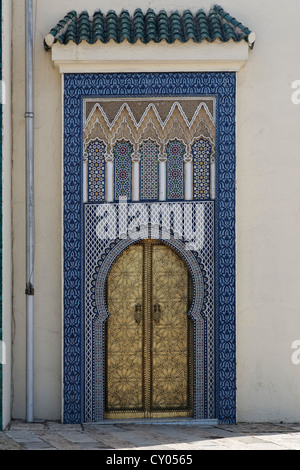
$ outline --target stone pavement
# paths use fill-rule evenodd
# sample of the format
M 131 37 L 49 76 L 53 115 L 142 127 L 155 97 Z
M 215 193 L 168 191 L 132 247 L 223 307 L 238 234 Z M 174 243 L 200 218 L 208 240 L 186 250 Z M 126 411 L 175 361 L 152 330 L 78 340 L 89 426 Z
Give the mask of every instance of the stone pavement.
M 70 425 L 53 422 L 34 423 L 30 424 L 20 421 L 12 421 L 5 432 L 0 432 L 0 450 L 99 450 L 112 452 L 117 450 L 174 452 L 180 450 L 184 452 L 198 450 L 300 450 L 300 424 L 252 424 L 220 425 L 160 424 L 141 424 L 131 423 Z

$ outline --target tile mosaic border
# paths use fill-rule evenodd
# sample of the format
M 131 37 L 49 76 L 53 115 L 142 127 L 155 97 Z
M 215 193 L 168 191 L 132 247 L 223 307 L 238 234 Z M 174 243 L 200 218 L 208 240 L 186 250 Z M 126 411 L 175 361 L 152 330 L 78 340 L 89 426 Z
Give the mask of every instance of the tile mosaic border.
M 193 300 L 189 314 L 194 321 L 194 418 L 208 419 L 215 416 L 215 389 L 214 374 L 209 373 L 214 370 L 214 348 L 215 344 L 214 325 L 214 251 L 213 247 L 214 235 L 213 231 L 214 223 L 214 201 L 204 203 L 166 203 L 155 204 L 163 211 L 172 211 L 173 216 L 178 219 L 182 217 L 180 229 L 177 219 L 176 226 L 183 235 L 185 226 L 192 227 L 197 220 L 197 230 L 186 229 L 185 237 L 177 235 L 174 239 L 173 230 L 161 225 L 151 226 L 151 209 L 155 206 L 151 203 L 136 203 L 128 205 L 127 221 L 124 225 L 129 226 L 133 213 L 146 215 L 146 223 L 136 223 L 132 236 L 128 236 L 124 239 L 114 238 L 111 229 L 107 239 L 97 236 L 97 230 L 104 213 L 109 211 L 117 226 L 120 222 L 118 218 L 118 204 L 107 204 L 103 205 L 91 204 L 85 204 L 85 223 L 86 237 L 85 256 L 86 260 L 85 269 L 85 287 L 86 291 L 85 306 L 85 358 L 86 362 L 85 389 L 85 416 L 87 421 L 103 421 L 104 414 L 105 337 L 103 333 L 106 320 L 109 316 L 105 300 L 105 294 L 107 277 L 113 264 L 120 254 L 130 246 L 141 239 L 154 238 L 160 239 L 179 253 L 189 267 L 194 287 Z M 188 248 L 190 241 L 194 236 L 201 242 L 197 251 Z M 198 210 L 201 204 L 201 211 Z
M 147 73 L 125 74 L 64 74 L 64 262 L 64 414 L 63 418 L 65 423 L 79 423 L 84 421 L 84 308 L 83 304 L 84 240 L 82 189 L 82 171 L 83 99 L 101 96 L 109 97 L 168 96 L 215 96 L 217 117 L 216 162 L 216 330 L 216 418 L 223 423 L 234 423 L 236 418 L 236 396 L 235 295 L 235 106 L 236 80 L 235 73 L 227 72 L 215 73 Z

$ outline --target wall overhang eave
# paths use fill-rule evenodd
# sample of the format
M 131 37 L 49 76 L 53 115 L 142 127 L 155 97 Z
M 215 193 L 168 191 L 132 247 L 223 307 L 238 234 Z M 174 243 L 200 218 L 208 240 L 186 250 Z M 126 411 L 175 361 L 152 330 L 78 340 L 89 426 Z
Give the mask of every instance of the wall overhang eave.
M 231 41 L 224 43 L 220 41 L 196 43 L 192 41 L 182 43 L 178 41 L 173 44 L 161 43 L 155 43 L 149 44 L 137 43 L 133 45 L 126 42 L 118 44 L 112 41 L 106 44 L 98 43 L 91 45 L 84 41 L 78 45 L 72 42 L 65 45 L 54 43 L 51 49 L 52 59 L 60 73 L 103 73 L 126 72 L 209 72 L 237 72 L 242 69 L 248 59 L 249 49 L 248 43 L 244 41 L 240 42 Z

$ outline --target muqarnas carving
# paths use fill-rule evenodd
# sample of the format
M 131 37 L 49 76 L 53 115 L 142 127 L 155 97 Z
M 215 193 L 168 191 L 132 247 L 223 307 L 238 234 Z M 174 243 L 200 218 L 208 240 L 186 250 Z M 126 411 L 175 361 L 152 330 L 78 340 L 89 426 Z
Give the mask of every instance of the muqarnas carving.
M 84 162 L 87 166 L 85 185 L 88 189 L 87 202 L 104 202 L 106 193 L 105 186 L 112 194 L 115 202 L 124 197 L 129 201 L 183 200 L 187 199 L 200 200 L 209 200 L 211 196 L 211 167 L 215 158 L 215 119 L 211 102 L 198 99 L 183 100 L 166 99 L 159 101 L 154 99 L 142 100 L 114 101 L 107 100 L 86 103 L 86 116 L 84 132 Z M 113 177 L 106 176 L 105 165 L 113 162 Z M 188 179 L 188 163 L 192 163 L 193 178 Z M 192 186 L 191 197 L 187 197 L 186 184 Z M 138 196 L 133 197 L 133 187 Z M 132 171 L 135 164 L 137 171 Z

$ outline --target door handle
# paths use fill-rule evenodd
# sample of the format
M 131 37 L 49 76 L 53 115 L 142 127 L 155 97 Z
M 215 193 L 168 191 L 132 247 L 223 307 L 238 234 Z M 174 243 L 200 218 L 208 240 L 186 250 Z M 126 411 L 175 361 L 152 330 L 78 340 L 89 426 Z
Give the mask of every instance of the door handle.
M 158 303 L 154 305 L 153 312 L 153 320 L 158 324 L 161 318 L 161 308 L 160 303 L 159 305 Z
M 135 321 L 138 325 L 142 320 L 142 304 L 140 303 L 138 304 L 136 304 L 135 309 L 134 315 Z

